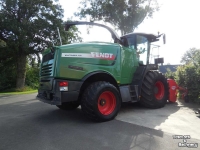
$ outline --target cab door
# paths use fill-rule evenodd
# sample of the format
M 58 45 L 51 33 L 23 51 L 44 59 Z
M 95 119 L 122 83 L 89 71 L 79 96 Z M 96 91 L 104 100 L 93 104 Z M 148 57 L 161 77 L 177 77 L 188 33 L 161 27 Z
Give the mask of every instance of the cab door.
M 148 62 L 147 60 L 149 59 L 148 54 L 148 43 L 149 43 L 147 38 L 141 35 L 136 35 L 136 39 L 134 40 L 136 40 L 135 47 L 138 59 L 140 64 L 146 65 Z
M 135 71 L 138 65 L 138 60 L 136 54 L 136 48 L 135 50 L 134 46 L 132 47 L 128 45 L 128 41 L 127 39 L 123 39 L 126 40 L 127 45 L 126 43 L 123 47 L 122 45 L 121 56 L 121 84 L 130 84 L 132 81 L 133 74 Z M 136 44 L 132 44 L 134 45 Z

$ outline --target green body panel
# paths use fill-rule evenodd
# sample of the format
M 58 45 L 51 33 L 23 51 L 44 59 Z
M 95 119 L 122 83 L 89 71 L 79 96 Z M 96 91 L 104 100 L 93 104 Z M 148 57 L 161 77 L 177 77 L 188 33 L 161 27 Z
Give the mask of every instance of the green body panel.
M 103 71 L 108 73 L 111 75 L 118 81 L 120 80 L 120 58 L 119 54 L 120 50 L 120 46 L 117 44 L 101 43 L 95 44 L 97 43 L 84 43 L 80 44 L 73 44 L 60 47 L 60 50 L 56 51 L 58 52 L 58 57 L 61 56 L 58 60 L 57 58 L 57 63 L 55 73 L 55 77 L 59 77 L 69 79 L 76 80 L 80 80 L 90 73 L 98 71 Z M 106 60 L 97 58 L 93 58 L 75 57 L 62 57 L 63 52 L 64 53 L 82 53 L 88 55 L 92 54 L 90 53 L 92 52 L 111 53 L 117 57 L 117 59 L 115 60 Z M 73 66 L 82 67 L 82 70 L 78 70 L 69 68 L 69 65 Z
M 41 64 L 41 68 L 48 68 L 49 66 L 53 67 L 49 70 L 48 75 L 45 74 L 41 75 L 41 78 L 58 78 L 72 80 L 82 80 L 86 76 L 91 73 L 96 72 L 105 72 L 109 74 L 114 77 L 114 78 L 118 84 L 130 84 L 132 80 L 135 71 L 138 65 L 138 61 L 135 50 L 121 46 L 121 45 L 113 43 L 91 42 L 86 43 L 70 44 L 57 47 L 56 48 L 54 56 L 54 59 L 46 61 Z M 44 56 L 50 53 L 50 49 L 43 52 L 43 56 Z M 47 83 L 46 87 L 50 86 L 51 83 Z
M 133 49 L 128 48 L 124 47 L 122 47 L 121 54 L 121 82 L 119 83 L 124 84 L 130 84 L 133 78 L 133 75 L 136 70 L 138 66 L 138 58 L 136 56 L 136 51 Z

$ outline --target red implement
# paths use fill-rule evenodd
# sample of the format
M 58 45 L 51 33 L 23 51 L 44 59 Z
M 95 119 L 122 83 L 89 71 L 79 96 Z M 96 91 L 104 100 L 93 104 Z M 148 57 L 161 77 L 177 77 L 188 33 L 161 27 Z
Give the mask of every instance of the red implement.
M 175 102 L 177 99 L 178 90 L 183 91 L 185 92 L 182 94 L 182 99 L 184 99 L 184 97 L 188 94 L 188 90 L 185 88 L 178 86 L 176 82 L 172 79 L 168 79 L 169 89 L 169 101 L 171 102 Z

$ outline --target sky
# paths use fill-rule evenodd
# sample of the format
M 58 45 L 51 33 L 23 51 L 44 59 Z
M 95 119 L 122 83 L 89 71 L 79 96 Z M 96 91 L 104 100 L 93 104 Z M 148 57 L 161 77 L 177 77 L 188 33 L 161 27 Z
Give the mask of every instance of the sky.
M 154 13 L 152 18 L 145 19 L 138 27 L 134 32 L 141 32 L 152 33 L 157 34 L 158 31 L 166 34 L 166 43 L 164 46 L 161 42 L 157 43 L 161 46 L 159 49 L 154 49 L 154 54 L 159 54 L 160 57 L 164 57 L 165 64 L 179 64 L 182 56 L 186 51 L 193 47 L 200 48 L 200 0 L 157 0 L 161 6 L 159 11 Z M 100 39 L 105 40 L 111 40 L 109 32 L 104 29 L 91 29 L 89 36 L 86 31 L 86 26 L 82 26 L 78 28 L 82 32 L 81 36 L 88 41 L 95 41 Z M 65 0 L 59 0 L 61 5 L 64 10 L 64 20 L 73 16 L 74 16 L 74 12 L 77 12 L 80 5 L 80 0 L 67 1 Z M 73 17 L 73 19 L 79 21 L 79 18 Z M 98 35 L 98 39 L 95 39 L 96 35 Z M 108 24 L 108 26 L 115 28 Z M 81 21 L 87 21 L 86 19 Z

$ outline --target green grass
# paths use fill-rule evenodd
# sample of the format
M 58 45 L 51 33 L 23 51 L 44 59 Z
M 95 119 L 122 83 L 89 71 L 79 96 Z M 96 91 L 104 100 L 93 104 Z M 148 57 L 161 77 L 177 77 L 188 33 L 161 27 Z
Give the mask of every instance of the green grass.
M 36 90 L 31 90 L 31 91 L 17 92 L 0 92 L 0 95 L 13 95 L 26 94 L 36 93 L 38 91 Z
M 32 88 L 28 86 L 23 87 L 25 88 L 19 89 L 14 89 L 16 88 L 11 89 L 3 90 L 5 91 L 0 91 L 0 95 L 10 95 L 23 94 L 27 94 L 36 93 L 37 91 L 37 90 Z

